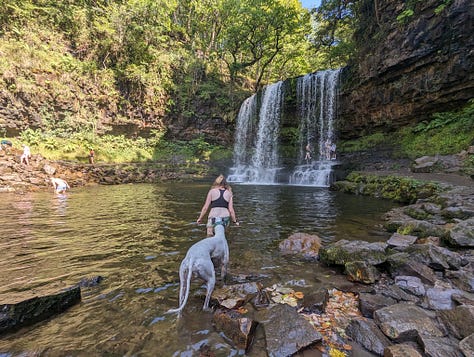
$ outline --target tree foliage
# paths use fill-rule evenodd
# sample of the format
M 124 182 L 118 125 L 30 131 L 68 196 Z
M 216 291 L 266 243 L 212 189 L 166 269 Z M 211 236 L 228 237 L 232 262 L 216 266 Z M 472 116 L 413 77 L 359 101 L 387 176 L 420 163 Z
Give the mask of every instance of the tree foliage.
M 337 67 L 346 64 L 353 52 L 354 46 L 352 41 L 353 37 L 354 26 L 356 19 L 355 5 L 358 0 L 322 0 L 320 7 L 312 11 L 312 24 L 313 30 L 310 36 L 310 39 L 314 50 L 320 55 L 322 63 L 328 67 Z
M 113 73 L 113 85 L 122 98 L 118 102 L 124 117 L 139 118 L 145 122 L 153 122 L 153 118 L 171 113 L 180 116 L 198 116 L 197 102 L 203 102 L 216 112 L 238 106 L 243 97 L 269 83 L 286 78 L 305 74 L 325 67 L 343 64 L 349 52 L 350 1 L 325 0 L 319 11 L 313 14 L 313 22 L 319 23 L 315 30 L 311 29 L 309 12 L 303 8 L 298 0 L 37 0 L 0 0 L 0 41 L 16 41 L 17 47 L 26 46 L 31 50 L 41 49 L 64 55 L 63 63 L 72 63 L 71 58 L 83 64 L 79 68 L 76 61 L 73 69 L 87 72 L 92 78 L 99 72 Z

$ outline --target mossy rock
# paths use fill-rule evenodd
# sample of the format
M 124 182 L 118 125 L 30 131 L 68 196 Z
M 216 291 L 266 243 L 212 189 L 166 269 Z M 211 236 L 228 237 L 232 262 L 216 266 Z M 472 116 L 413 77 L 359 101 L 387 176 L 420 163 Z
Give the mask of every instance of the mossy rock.
M 396 229 L 397 233 L 405 235 L 412 235 L 421 238 L 432 236 L 440 237 L 441 238 L 445 238 L 449 236 L 449 231 L 444 228 L 425 221 L 417 220 L 413 220 L 408 222 L 403 223 Z
M 380 176 L 360 173 L 358 172 L 351 172 L 347 177 L 343 185 L 339 185 L 337 181 L 333 186 L 336 190 L 339 188 L 342 192 L 361 194 L 380 198 L 389 199 L 398 202 L 408 204 L 413 203 L 420 198 L 426 198 L 435 196 L 442 190 L 438 184 L 431 182 L 424 182 L 409 178 L 394 176 Z M 348 184 L 353 182 L 353 185 Z
M 433 217 L 433 216 L 421 208 L 409 206 L 404 209 L 404 213 L 409 216 L 415 219 L 420 220 L 426 220 Z
M 387 247 L 387 243 L 379 242 L 371 243 L 357 240 L 355 241 L 341 240 L 324 247 L 322 247 L 319 252 L 321 261 L 329 265 L 344 265 L 350 262 L 359 261 L 364 261 L 369 264 L 374 265 L 380 264 L 386 261 L 386 255 L 385 250 Z
M 356 183 L 348 181 L 335 181 L 331 187 L 333 190 L 342 192 L 347 193 L 352 193 L 352 194 L 356 193 L 357 188 L 358 186 Z

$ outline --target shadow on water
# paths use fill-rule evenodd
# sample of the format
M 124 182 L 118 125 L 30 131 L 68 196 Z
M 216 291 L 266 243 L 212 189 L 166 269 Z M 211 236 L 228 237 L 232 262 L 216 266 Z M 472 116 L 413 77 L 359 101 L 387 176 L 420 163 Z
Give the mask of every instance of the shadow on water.
M 224 337 L 213 329 L 210 314 L 201 311 L 202 301 L 198 296 L 191 296 L 181 321 L 163 312 L 178 305 L 178 267 L 188 247 L 205 236 L 205 227 L 195 223 L 208 189 L 208 184 L 177 184 L 101 186 L 73 190 L 65 195 L 43 192 L 20 195 L 4 194 L 0 214 L 2 258 L 0 262 L 0 304 L 7 303 L 59 290 L 77 283 L 83 278 L 100 275 L 106 278 L 99 286 L 83 289 L 82 302 L 56 317 L 0 338 L 0 353 L 8 356 L 31 355 L 128 355 L 195 356 L 203 345 L 209 345 L 218 357 L 239 354 Z M 234 185 L 236 212 L 242 224 L 227 231 L 231 259 L 230 274 L 264 274 L 268 276 L 268 285 L 275 282 L 297 286 L 302 289 L 313 289 L 321 285 L 329 286 L 338 273 L 321 265 L 279 255 L 278 244 L 293 233 L 302 232 L 319 235 L 325 243 L 341 239 L 384 240 L 387 236 L 377 226 L 382 214 L 392 207 L 391 203 L 368 198 L 335 193 L 326 189 L 307 187 Z M 193 291 L 199 290 L 198 284 L 193 284 Z

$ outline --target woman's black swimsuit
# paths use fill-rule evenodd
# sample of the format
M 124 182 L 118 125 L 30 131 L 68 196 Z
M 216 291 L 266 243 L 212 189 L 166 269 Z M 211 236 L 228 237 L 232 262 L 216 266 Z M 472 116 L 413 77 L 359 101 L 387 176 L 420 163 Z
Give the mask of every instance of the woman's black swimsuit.
M 211 201 L 211 203 L 210 207 L 213 208 L 220 207 L 228 209 L 229 203 L 224 197 L 224 192 L 225 194 L 226 189 L 219 189 L 220 193 L 220 196 L 215 200 Z

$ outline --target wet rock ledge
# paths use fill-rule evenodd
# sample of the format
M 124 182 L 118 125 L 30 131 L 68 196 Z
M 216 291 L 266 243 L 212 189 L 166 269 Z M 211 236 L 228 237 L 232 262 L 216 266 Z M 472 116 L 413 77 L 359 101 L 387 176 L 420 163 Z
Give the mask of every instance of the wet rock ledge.
M 366 321 L 352 321 L 347 331 L 348 335 L 376 354 L 387 356 L 474 356 L 474 186 L 454 186 L 442 183 L 424 182 L 406 178 L 369 175 L 354 173 L 344 182 L 337 182 L 333 188 L 353 193 L 393 199 L 410 204 L 393 209 L 385 215 L 385 228 L 393 234 L 387 242 L 375 243 L 347 241 L 342 240 L 321 248 L 320 257 L 325 264 L 342 266 L 350 281 L 368 284 L 369 290 L 359 294 L 360 309 Z M 378 340 L 377 345 L 385 348 L 374 348 L 374 340 L 382 331 L 384 337 Z
M 238 348 L 248 351 L 250 355 L 259 350 L 258 329 L 263 328 L 264 341 L 262 349 L 270 356 L 304 356 L 308 351 L 318 349 L 325 357 L 336 349 L 341 356 L 360 346 L 370 355 L 392 357 L 410 356 L 445 357 L 469 357 L 474 355 L 474 186 L 454 186 L 437 182 L 418 181 L 408 178 L 358 174 L 349 175 L 347 181 L 336 183 L 333 188 L 357 194 L 370 194 L 377 197 L 389 198 L 405 204 L 385 213 L 385 228 L 393 235 L 385 242 L 374 242 L 341 240 L 322 247 L 317 237 L 298 233 L 279 244 L 282 253 L 299 254 L 303 259 L 334 267 L 346 275 L 346 284 L 332 279 L 332 285 L 317 291 L 306 292 L 303 299 L 291 287 L 283 286 L 264 287 L 258 283 L 229 284 L 223 289 L 216 289 L 212 298 L 219 307 L 214 318 L 216 328 L 230 338 Z M 341 294 L 352 294 L 356 297 L 357 311 L 344 316 L 342 310 L 347 304 L 347 298 L 338 307 L 336 314 L 329 305 L 330 298 Z M 319 261 L 313 258 L 319 249 Z M 318 334 L 308 334 L 314 328 Z M 327 319 L 331 312 L 336 317 Z M 305 319 L 297 320 L 299 314 Z M 328 335 L 328 326 L 333 327 Z
M 74 162 L 58 161 L 50 161 L 39 155 L 33 155 L 28 166 L 21 164 L 18 153 L 7 154 L 0 150 L 0 192 L 15 192 L 20 193 L 40 190 L 52 187 L 49 179 L 52 175 L 66 180 L 72 188 L 89 185 L 99 184 L 110 185 L 126 183 L 149 183 L 180 179 L 194 179 L 199 176 L 200 169 L 196 164 L 191 168 L 182 163 L 156 162 L 151 163 L 121 164 L 83 164 Z

